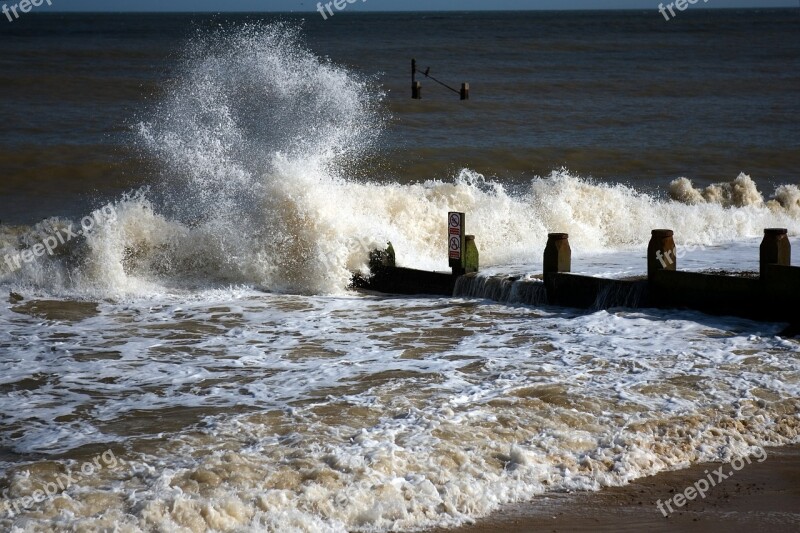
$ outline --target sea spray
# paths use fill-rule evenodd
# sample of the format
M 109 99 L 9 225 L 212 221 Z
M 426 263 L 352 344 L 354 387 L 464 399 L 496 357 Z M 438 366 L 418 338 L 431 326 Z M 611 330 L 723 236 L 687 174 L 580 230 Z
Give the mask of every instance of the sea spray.
M 675 201 L 662 201 L 620 185 L 599 184 L 561 172 L 532 180 L 527 190 L 512 196 L 496 181 L 488 191 L 481 176 L 466 170 L 450 182 L 435 180 L 413 185 L 362 183 L 340 180 L 319 183 L 313 188 L 304 188 L 297 170 L 285 165 L 282 197 L 267 200 L 274 212 L 284 230 L 279 241 L 265 229 L 254 231 L 217 217 L 194 222 L 169 217 L 142 192 L 124 197 L 117 204 L 118 221 L 91 235 L 68 254 L 44 258 L 11 275 L 4 274 L 6 280 L 37 287 L 53 294 L 133 295 L 173 288 L 210 288 L 229 285 L 247 285 L 277 291 L 308 293 L 333 293 L 346 290 L 350 271 L 364 268 L 369 248 L 394 243 L 400 265 L 431 269 L 446 269 L 446 259 L 442 252 L 445 213 L 455 205 L 467 212 L 468 231 L 475 233 L 484 266 L 534 265 L 539 261 L 548 231 L 568 231 L 577 256 L 641 248 L 647 244 L 651 227 L 672 227 L 682 245 L 697 244 L 708 246 L 734 240 L 759 237 L 765 227 L 788 227 L 792 235 L 800 234 L 800 222 L 792 210 L 769 204 L 727 208 L 714 202 L 691 205 Z M 16 253 L 30 230 L 25 228 L 3 232 L 3 253 Z
M 152 119 L 139 125 L 142 141 L 164 164 L 163 190 L 171 211 L 181 220 L 190 221 L 218 245 L 219 271 L 232 273 L 234 278 L 277 291 L 302 292 L 328 291 L 347 286 L 349 260 L 345 255 L 349 239 L 360 237 L 356 228 L 368 221 L 356 219 L 348 204 L 369 199 L 345 198 L 347 191 L 338 186 L 347 167 L 370 148 L 383 127 L 378 107 L 383 95 L 361 76 L 318 58 L 301 45 L 298 28 L 279 23 L 226 29 L 194 39 L 187 47 L 187 55 L 181 75 L 169 89 L 167 98 L 156 108 Z M 373 230 L 371 237 L 379 240 L 381 234 Z

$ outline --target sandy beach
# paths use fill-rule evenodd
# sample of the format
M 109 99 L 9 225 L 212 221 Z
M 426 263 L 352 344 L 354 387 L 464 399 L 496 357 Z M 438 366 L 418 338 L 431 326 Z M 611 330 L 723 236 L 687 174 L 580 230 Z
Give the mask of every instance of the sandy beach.
M 455 530 L 460 533 L 519 532 L 541 531 L 556 532 L 592 531 L 707 532 L 795 532 L 800 530 L 800 447 L 767 448 L 768 458 L 762 463 L 753 462 L 708 491 L 705 498 L 692 500 L 666 518 L 657 508 L 655 502 L 668 500 L 711 472 L 724 465 L 717 463 L 696 465 L 684 470 L 669 472 L 638 480 L 624 487 L 611 488 L 595 493 L 564 494 L 548 495 L 529 503 L 509 506 L 472 525 Z

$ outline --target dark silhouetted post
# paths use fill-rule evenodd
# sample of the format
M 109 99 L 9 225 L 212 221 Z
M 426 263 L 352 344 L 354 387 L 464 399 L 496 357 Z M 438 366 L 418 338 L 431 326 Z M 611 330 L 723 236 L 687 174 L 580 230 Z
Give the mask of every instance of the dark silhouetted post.
M 766 266 L 774 264 L 784 266 L 791 266 L 791 246 L 788 237 L 788 230 L 783 228 L 770 228 L 764 230 L 764 237 L 760 246 L 760 270 L 762 278 L 766 272 Z
M 648 245 L 647 256 L 648 279 L 652 280 L 657 270 L 677 270 L 677 265 L 676 248 L 673 237 L 673 230 L 663 229 L 652 230 L 651 240 Z
M 415 81 L 412 85 L 412 98 L 415 99 L 420 100 L 421 98 L 421 83 L 417 81 Z
M 571 271 L 571 250 L 568 239 L 568 234 L 564 233 L 549 233 L 548 238 L 544 253 L 543 270 L 544 274 L 551 273 L 567 273 Z
M 374 273 L 378 272 L 387 268 L 392 268 L 396 267 L 396 258 L 394 249 L 390 241 L 389 243 L 388 241 L 386 250 L 372 250 L 369 254 L 369 262 L 370 270 Z
M 412 74 L 412 99 L 421 99 L 421 83 L 416 80 L 417 67 L 416 66 L 416 59 L 412 59 L 412 64 L 411 68 Z
M 464 100 L 468 100 L 469 98 L 469 92 L 470 88 L 468 83 L 462 83 L 460 94 L 462 102 Z

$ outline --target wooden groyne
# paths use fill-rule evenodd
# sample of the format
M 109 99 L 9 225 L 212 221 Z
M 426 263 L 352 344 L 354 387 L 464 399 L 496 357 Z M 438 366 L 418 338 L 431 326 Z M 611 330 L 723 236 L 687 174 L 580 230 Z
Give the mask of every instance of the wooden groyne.
M 353 287 L 385 293 L 409 295 L 431 295 L 484 298 L 500 302 L 558 306 L 594 310 L 616 307 L 639 308 L 688 309 L 710 314 L 735 316 L 765 321 L 788 322 L 792 325 L 787 333 L 800 334 L 800 267 L 791 267 L 791 246 L 786 228 L 766 228 L 759 252 L 760 268 L 759 273 L 727 274 L 680 271 L 673 231 L 665 229 L 654 229 L 647 250 L 647 275 L 637 278 L 613 279 L 571 274 L 571 250 L 567 233 L 553 233 L 549 235 L 543 258 L 543 271 L 525 279 L 514 276 L 478 276 L 479 256 L 475 238 L 465 234 L 465 214 L 453 212 L 448 214 L 448 250 L 451 272 L 431 272 L 397 267 L 393 247 L 370 254 L 370 276 L 353 276 Z

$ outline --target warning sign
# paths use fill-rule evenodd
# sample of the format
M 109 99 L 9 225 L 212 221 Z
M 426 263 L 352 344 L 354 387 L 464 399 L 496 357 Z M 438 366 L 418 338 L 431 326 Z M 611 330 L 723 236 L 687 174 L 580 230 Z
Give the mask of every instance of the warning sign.
M 464 213 L 450 212 L 448 215 L 448 254 L 450 262 L 450 266 L 461 266 L 462 253 L 464 242 Z

